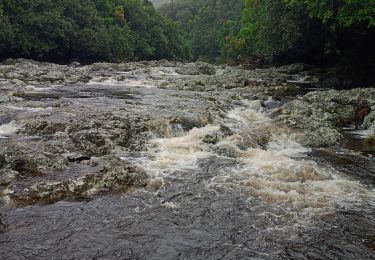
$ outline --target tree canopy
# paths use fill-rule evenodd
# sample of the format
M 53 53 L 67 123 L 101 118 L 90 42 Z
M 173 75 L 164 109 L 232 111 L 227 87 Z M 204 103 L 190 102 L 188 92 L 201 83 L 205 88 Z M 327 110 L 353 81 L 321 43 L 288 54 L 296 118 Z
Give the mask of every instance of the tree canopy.
M 375 53 L 372 46 L 375 41 L 375 0 L 187 0 L 32 0 L 1 0 L 0 5 L 0 59 L 22 57 L 43 60 L 62 62 L 77 60 L 85 62 L 100 61 L 122 61 L 142 59 L 204 60 L 214 62 L 250 62 L 255 59 L 260 59 L 270 63 L 287 63 L 299 61 L 320 64 L 339 64 L 351 71 L 375 71 Z M 156 11 L 152 3 L 164 4 Z
M 375 53 L 372 46 L 375 41 L 375 0 L 235 0 L 231 1 L 215 0 L 174 0 L 159 9 L 164 14 L 179 23 L 188 36 L 194 59 L 203 59 L 211 61 L 225 61 L 248 62 L 258 58 L 273 63 L 307 62 L 321 65 L 330 64 L 339 64 L 351 71 L 375 71 Z
M 189 50 L 182 32 L 174 22 L 158 13 L 148 0 L 62 0 L 58 1 L 50 0 L 3 0 L 0 4 L 0 58 L 17 57 L 22 57 L 54 61 L 66 61 L 75 59 L 87 62 L 102 60 L 114 61 L 119 60 L 150 59 L 184 59 L 189 58 Z
M 284 0 L 289 5 L 300 5 L 304 6 L 311 16 L 311 17 L 315 17 L 321 20 L 325 23 L 333 23 L 333 24 L 345 27 L 350 27 L 354 25 L 362 24 L 371 27 L 375 26 L 375 1 L 371 0 L 346 0 L 342 1 L 336 0 Z
M 230 1 L 220 0 L 176 0 L 164 5 L 159 9 L 163 14 L 178 22 L 188 36 L 192 49 L 193 59 L 202 59 L 212 61 L 220 60 L 221 56 L 225 56 L 224 51 L 225 43 L 224 39 L 226 35 L 230 35 L 238 31 L 240 27 L 240 15 L 244 5 L 243 0 L 234 0 Z

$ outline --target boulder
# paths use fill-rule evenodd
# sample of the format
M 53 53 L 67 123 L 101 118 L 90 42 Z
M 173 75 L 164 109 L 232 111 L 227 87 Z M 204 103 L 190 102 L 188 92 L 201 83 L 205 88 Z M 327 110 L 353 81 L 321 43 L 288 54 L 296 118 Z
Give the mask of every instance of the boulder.
M 375 104 L 375 88 L 359 89 L 346 90 L 338 91 L 339 90 L 319 91 L 311 92 L 290 102 L 284 106 L 281 114 L 277 117 L 279 121 L 286 124 L 302 133 L 304 137 L 303 141 L 305 145 L 314 146 L 321 146 L 334 145 L 338 144 L 344 140 L 341 129 L 342 127 L 354 125 L 358 126 L 363 123 L 365 129 L 374 123 L 374 115 L 369 114 L 370 109 L 373 109 Z
M 216 70 L 215 66 L 212 65 L 204 62 L 198 62 L 196 63 L 188 63 L 181 67 L 177 69 L 176 68 L 176 72 L 182 75 L 214 75 L 216 74 Z
M 261 106 L 266 109 L 274 109 L 282 107 L 284 104 L 284 102 L 280 100 L 275 97 L 270 97 L 269 99 L 265 101 L 261 101 Z
M 363 124 L 366 117 L 368 115 L 371 113 L 372 109 L 371 109 L 369 101 L 362 99 L 364 100 L 359 100 L 357 104 L 356 110 L 354 115 L 353 120 L 355 124 L 356 129 L 359 129 L 362 125 Z
M 106 140 L 102 134 L 95 130 L 84 130 L 77 132 L 69 136 L 71 140 L 72 140 L 76 147 L 76 148 L 90 156 L 101 156 L 105 155 L 109 153 L 110 149 L 106 142 Z
M 120 191 L 122 192 L 127 190 L 131 187 L 141 188 L 147 186 L 149 176 L 141 169 L 137 167 L 128 165 L 127 163 L 121 160 L 113 158 L 107 158 L 103 171 L 96 173 L 90 173 L 76 179 L 71 179 L 63 181 L 44 181 L 37 183 L 32 186 L 16 192 L 12 192 L 8 194 L 11 200 L 17 203 L 29 204 L 36 202 L 43 202 L 52 203 L 67 198 L 84 198 L 94 194 Z

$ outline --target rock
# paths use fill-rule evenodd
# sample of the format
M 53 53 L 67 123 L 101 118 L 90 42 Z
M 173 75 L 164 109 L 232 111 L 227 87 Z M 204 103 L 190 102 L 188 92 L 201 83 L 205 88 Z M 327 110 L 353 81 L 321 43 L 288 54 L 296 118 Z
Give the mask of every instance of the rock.
M 81 66 L 82 65 L 78 62 L 73 62 L 69 65 L 72 67 L 76 68 Z
M 33 147 L 31 148 L 25 147 L 21 144 L 9 145 L 6 147 L 0 147 L 0 169 L 10 170 L 17 172 L 22 175 L 26 176 L 41 175 L 46 174 L 52 171 L 54 172 L 63 170 L 66 167 L 67 161 L 62 158 L 57 154 L 49 153 L 50 154 L 41 153 Z
M 355 124 L 356 129 L 359 129 L 363 123 L 365 119 L 366 116 L 369 115 L 372 110 L 370 106 L 370 104 L 368 100 L 359 100 L 357 104 L 356 110 L 354 115 L 353 120 Z
M 261 102 L 261 106 L 265 108 L 266 109 L 273 109 L 282 107 L 284 104 L 285 103 L 281 101 L 274 97 L 270 97 L 268 100 L 264 101 Z
M 38 166 L 38 162 L 33 158 L 28 156 L 20 151 L 6 147 L 5 147 L 1 149 L 0 150 L 0 168 L 2 168 L 10 170 L 15 171 L 21 174 L 35 174 L 39 173 Z
M 200 74 L 211 75 L 215 75 L 216 73 L 216 69 L 213 65 L 206 63 L 198 62 L 197 65 L 199 73 Z
M 373 107 L 371 112 L 366 116 L 362 125 L 363 128 L 366 129 L 370 129 L 373 124 L 374 124 L 375 120 L 375 107 Z
M 207 75 L 215 75 L 216 73 L 216 69 L 213 65 L 206 63 L 202 62 L 199 62 L 195 63 L 189 63 L 185 65 L 180 68 L 176 69 L 176 72 L 182 75 L 202 75 L 200 74 Z
M 16 65 L 21 62 L 25 61 L 27 60 L 21 59 L 14 59 L 10 58 L 5 60 L 0 64 L 5 65 Z
M 220 125 L 219 131 L 216 131 L 212 133 L 206 135 L 202 138 L 202 142 L 205 142 L 203 143 L 214 145 L 220 142 L 227 137 L 233 135 L 233 131 L 228 127 L 224 125 Z M 217 149 L 216 147 L 215 149 Z
M 205 135 L 202 140 L 204 143 L 209 144 L 217 144 L 220 140 L 219 136 L 218 136 L 214 134 L 207 134 L 209 135 Z
M 276 68 L 263 69 L 245 70 L 238 67 L 227 67 L 220 69 L 216 66 L 217 73 L 213 75 L 198 74 L 197 69 L 194 69 L 194 74 L 191 70 L 192 65 L 188 65 L 189 71 L 181 71 L 180 67 L 176 71 L 188 76 L 182 77 L 176 77 L 176 79 L 171 79 L 169 84 L 164 84 L 163 88 L 167 89 L 169 88 L 173 89 L 186 90 L 201 92 L 214 92 L 220 90 L 231 90 L 236 91 L 238 95 L 251 91 L 253 96 L 257 96 L 263 99 L 271 95 L 280 96 L 295 95 L 299 88 L 292 84 L 287 84 L 287 80 L 290 80 L 290 75 L 285 73 L 284 70 L 279 70 Z
M 254 87 L 258 85 L 258 81 L 255 79 L 245 79 L 243 83 L 244 86 L 246 87 L 251 86 L 249 87 Z
M 13 120 L 14 116 L 14 114 L 7 112 L 1 113 L 0 111 L 0 125 L 8 124 Z
M 8 225 L 4 216 L 0 213 L 0 231 L 4 229 L 7 229 Z
M 77 148 L 81 151 L 89 155 L 90 156 L 102 156 L 108 154 L 110 149 L 106 142 L 106 141 L 102 134 L 94 130 L 84 130 L 75 133 L 69 136 Z
M 279 73 L 280 72 L 288 74 L 296 74 L 302 71 L 310 70 L 312 67 L 309 65 L 302 63 L 296 63 L 294 64 L 282 66 L 276 69 Z
M 28 204 L 40 201 L 50 203 L 66 198 L 81 198 L 100 193 L 106 193 L 116 191 L 125 191 L 132 187 L 142 188 L 146 186 L 148 181 L 148 175 L 143 170 L 133 166 L 130 166 L 121 160 L 112 158 L 107 158 L 103 172 L 98 173 L 88 174 L 80 178 L 63 181 L 57 181 L 53 182 L 43 181 L 32 186 L 19 191 L 8 194 L 13 202 Z
M 238 158 L 239 154 L 236 150 L 232 149 L 228 148 L 230 147 L 214 146 L 212 150 L 215 153 L 220 156 L 222 156 L 232 158 Z
M 314 146 L 321 146 L 336 145 L 345 139 L 340 131 L 340 127 L 349 126 L 354 123 L 357 124 L 362 122 L 364 116 L 368 111 L 368 107 L 372 108 L 375 104 L 375 88 L 369 88 L 367 89 L 338 90 L 322 91 L 317 91 L 311 92 L 302 97 L 294 100 L 285 105 L 281 114 L 277 117 L 279 121 L 288 125 L 304 134 L 303 141 L 305 145 Z M 366 127 L 370 126 L 373 122 L 374 118 L 365 118 L 366 123 Z M 365 96 L 367 99 L 366 105 L 359 105 L 357 100 L 362 100 Z M 361 115 L 357 115 L 357 119 L 352 116 L 356 114 L 356 111 L 361 112 Z
M 63 155 L 68 161 L 69 162 L 78 162 L 78 163 L 83 161 L 87 161 L 91 160 L 91 157 L 86 155 L 84 155 L 77 153 L 66 153 L 68 154 L 63 154 Z
M 10 101 L 10 97 L 8 95 L 0 94 L 0 103 L 4 103 Z
M 181 135 L 183 132 L 187 132 L 194 128 L 203 126 L 198 118 L 198 120 L 195 120 L 192 118 L 178 116 L 176 117 L 163 117 L 149 121 L 147 124 L 147 130 L 152 131 L 153 134 L 159 137 L 165 138 L 166 137 L 172 137 Z
M 198 114 L 198 121 L 199 121 L 201 126 L 205 126 L 213 123 L 213 119 L 212 115 L 208 110 L 207 108 L 206 111 L 202 112 L 203 113 Z
M 164 184 L 164 182 L 162 178 L 155 178 L 157 179 L 152 179 L 149 183 L 148 185 L 150 189 L 151 188 L 152 191 L 156 191 L 160 189 Z
M 36 119 L 24 123 L 21 131 L 22 133 L 26 133 L 32 135 L 52 135 L 58 132 L 64 132 L 66 127 L 65 123 L 55 122 L 37 119 Z
M 375 140 L 375 119 L 372 124 L 367 128 L 367 130 L 369 134 L 370 138 L 372 138 L 372 142 L 373 141 Z
M 234 134 L 232 130 L 228 127 L 224 125 L 220 125 L 220 130 L 225 137 L 230 136 Z
M 10 184 L 12 180 L 14 180 L 18 174 L 18 172 L 6 169 L 0 169 L 0 186 L 6 186 Z

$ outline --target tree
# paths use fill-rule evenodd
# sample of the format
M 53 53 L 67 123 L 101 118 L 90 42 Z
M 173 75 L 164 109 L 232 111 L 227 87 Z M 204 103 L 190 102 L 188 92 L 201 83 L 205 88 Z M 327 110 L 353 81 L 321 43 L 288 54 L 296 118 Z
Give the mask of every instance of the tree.
M 101 60 L 112 61 L 140 59 L 155 59 L 175 57 L 177 59 L 187 58 L 188 49 L 176 46 L 186 46 L 182 33 L 175 24 L 158 13 L 148 0 L 63 0 L 59 1 L 47 0 L 21 0 L 15 1 L 3 0 L 0 5 L 0 58 L 21 57 L 60 62 L 65 62 L 76 59 L 86 62 Z M 177 44 L 169 44 L 175 40 Z
M 356 77 L 366 84 L 371 81 L 372 76 L 375 72 L 375 54 L 373 50 L 373 45 L 375 41 L 375 0 L 284 0 L 290 6 L 301 6 L 306 9 L 310 16 L 320 20 L 330 32 L 332 36 L 326 43 L 326 53 L 329 53 L 333 61 L 339 64 L 336 69 L 342 75 L 352 77 Z
M 228 26 L 231 25 L 231 30 L 238 30 L 240 17 L 243 6 L 243 0 L 234 0 L 230 1 L 218 0 L 176 0 L 162 6 L 160 10 L 163 14 L 178 22 L 182 29 L 185 31 L 189 38 L 188 44 L 190 44 L 192 49 L 193 59 L 202 59 L 210 61 L 216 61 L 221 59 L 226 56 L 224 52 L 225 48 L 225 44 L 224 39 L 227 33 L 232 35 L 234 31 L 230 31 Z
M 247 0 L 242 15 L 242 27 L 237 36 L 232 36 L 227 39 L 227 48 L 233 52 L 237 51 L 237 54 L 243 59 L 253 56 L 262 56 L 271 61 L 282 62 L 292 62 L 301 60 L 315 62 L 322 59 L 324 51 L 325 41 L 329 35 L 327 30 L 321 26 L 320 22 L 314 19 L 309 18 L 303 7 L 299 6 L 286 6 L 283 0 Z
M 375 1 L 371 0 L 345 0 L 341 1 L 337 0 L 285 0 L 286 3 L 290 5 L 303 5 L 307 10 L 312 17 L 315 17 L 321 20 L 325 23 L 331 23 L 337 26 L 347 27 L 351 27 L 355 25 L 362 24 L 371 27 L 375 26 Z
M 0 50 L 0 54 L 6 51 L 11 49 L 14 43 L 14 29 L 9 20 L 8 16 L 5 15 L 3 9 L 3 5 L 4 4 L 0 3 Z

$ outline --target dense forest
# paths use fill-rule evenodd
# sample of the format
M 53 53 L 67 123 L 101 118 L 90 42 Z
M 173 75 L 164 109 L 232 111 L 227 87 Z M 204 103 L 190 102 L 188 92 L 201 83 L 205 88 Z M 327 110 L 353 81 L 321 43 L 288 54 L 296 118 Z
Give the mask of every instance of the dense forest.
M 229 48 L 228 44 L 230 39 L 240 31 L 241 14 L 244 8 L 244 0 L 234 0 L 230 1 L 214 0 L 178 0 L 164 5 L 160 8 L 160 12 L 178 22 L 183 30 L 187 33 L 189 41 L 192 51 L 193 59 L 201 59 L 211 61 L 217 61 L 229 54 Z
M 368 75 L 372 76 L 375 69 L 375 53 L 372 46 L 375 41 L 375 0 L 357 0 L 347 1 L 325 0 L 236 0 L 229 1 L 219 0 L 174 0 L 160 8 L 161 12 L 179 23 L 188 36 L 192 50 L 193 58 L 211 61 L 245 63 L 263 62 L 270 63 L 281 63 L 304 62 L 325 66 L 329 66 L 343 75 L 362 77 Z
M 169 19 L 159 14 L 154 8 L 151 2 L 138 0 L 23 0 L 16 1 L 8 0 L 1 0 L 0 5 L 0 58 L 20 57 L 59 62 L 64 62 L 75 60 L 89 62 L 101 60 L 110 61 L 119 61 L 139 59 L 189 59 L 188 47 L 178 26 Z
M 62 63 L 77 60 L 84 62 L 101 61 L 121 61 L 150 59 L 203 60 L 213 62 L 269 64 L 283 64 L 295 62 L 304 62 L 333 68 L 344 75 L 355 76 L 365 79 L 375 71 L 375 53 L 372 46 L 375 41 L 375 0 L 353 0 L 349 1 L 327 0 L 155 0 L 65 0 L 58 1 L 48 0 L 3 0 L 0 4 L 0 59 L 22 57 Z M 153 4 L 158 6 L 163 5 L 156 10 Z

